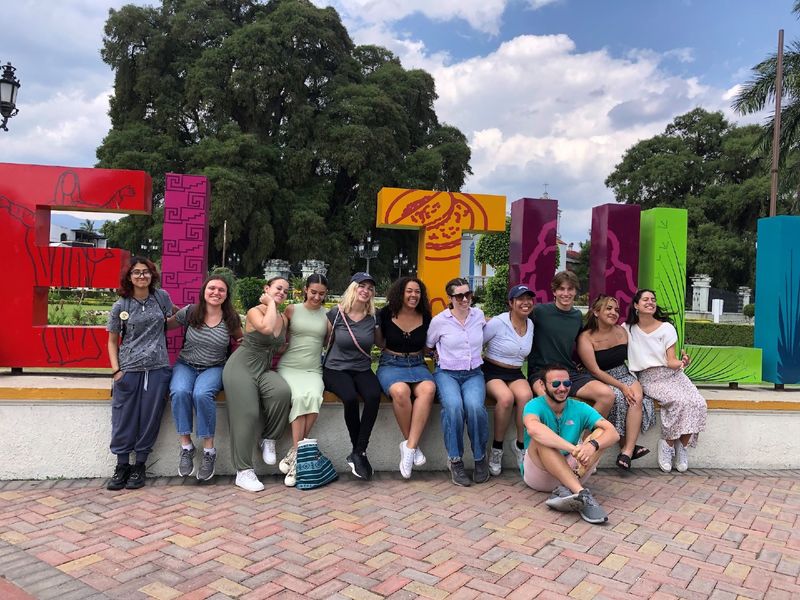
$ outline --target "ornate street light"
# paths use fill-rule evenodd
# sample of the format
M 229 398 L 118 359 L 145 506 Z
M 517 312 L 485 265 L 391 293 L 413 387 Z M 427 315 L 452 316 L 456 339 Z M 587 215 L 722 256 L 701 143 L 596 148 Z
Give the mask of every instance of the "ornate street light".
M 409 258 L 400 251 L 399 254 L 393 257 L 393 266 L 398 269 L 398 278 L 402 277 L 402 271 L 408 267 L 409 263 Z
M 7 124 L 8 119 L 14 116 L 19 112 L 16 105 L 17 94 L 21 84 L 14 74 L 16 69 L 9 63 L 3 66 L 2 76 L 0 76 L 0 116 L 2 116 L 2 123 L 0 123 L 0 129 L 8 131 Z
M 380 243 L 378 239 L 372 240 L 370 232 L 368 233 L 365 239 L 361 241 L 353 247 L 354 254 L 359 257 L 366 260 L 366 272 L 369 272 L 369 266 L 370 260 L 374 258 L 378 255 L 380 247 Z

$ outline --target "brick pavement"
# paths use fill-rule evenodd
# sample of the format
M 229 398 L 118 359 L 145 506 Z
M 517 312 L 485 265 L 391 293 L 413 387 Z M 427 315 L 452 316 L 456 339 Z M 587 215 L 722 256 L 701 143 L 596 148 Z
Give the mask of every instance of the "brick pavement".
M 796 528 L 800 503 L 800 471 L 694 471 L 680 476 L 635 469 L 631 475 L 604 470 L 594 479 L 594 494 L 610 514 L 608 526 L 587 525 L 575 514 L 554 513 L 543 505 L 546 495 L 529 490 L 511 472 L 480 486 L 456 488 L 443 473 L 419 473 L 406 482 L 396 474 L 379 474 L 372 483 L 354 482 L 349 475 L 321 490 L 306 492 L 285 488 L 277 477 L 266 480 L 267 490 L 255 495 L 237 489 L 226 476 L 211 485 L 184 484 L 180 479 L 152 479 L 144 490 L 108 493 L 100 480 L 0 482 L 0 594 L 5 598 L 134 598 L 168 600 L 175 598 L 312 598 L 389 599 L 552 598 L 800 598 L 800 532 Z

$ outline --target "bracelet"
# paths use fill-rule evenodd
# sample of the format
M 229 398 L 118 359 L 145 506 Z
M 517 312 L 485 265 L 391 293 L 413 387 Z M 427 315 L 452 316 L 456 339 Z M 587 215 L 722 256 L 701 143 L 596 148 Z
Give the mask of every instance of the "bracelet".
M 121 369 L 117 369 L 116 371 L 112 372 L 112 377 L 114 377 L 117 373 L 121 372 Z
M 587 442 L 593 445 L 596 451 L 599 451 L 600 449 L 599 444 L 595 439 L 591 439 Z

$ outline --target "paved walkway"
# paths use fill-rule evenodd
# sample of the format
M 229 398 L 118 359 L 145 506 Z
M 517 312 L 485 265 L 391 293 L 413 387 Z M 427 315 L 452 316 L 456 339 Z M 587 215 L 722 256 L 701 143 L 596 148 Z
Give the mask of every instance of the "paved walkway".
M 108 493 L 100 480 L 0 482 L 0 595 L 4 598 L 160 598 L 429 598 L 783 598 L 800 597 L 800 471 L 696 471 L 671 477 L 654 471 L 634 471 L 633 476 L 602 470 L 594 482 L 595 495 L 611 514 L 607 526 L 586 525 L 577 515 L 554 513 L 543 505 L 546 495 L 530 491 L 511 472 L 472 488 L 456 488 L 443 473 L 422 473 L 405 482 L 395 474 L 379 474 L 372 483 L 354 482 L 349 475 L 321 490 L 306 492 L 285 488 L 277 478 L 266 480 L 267 489 L 258 495 L 237 490 L 225 476 L 212 485 L 183 484 L 179 479 L 155 479 L 142 491 Z

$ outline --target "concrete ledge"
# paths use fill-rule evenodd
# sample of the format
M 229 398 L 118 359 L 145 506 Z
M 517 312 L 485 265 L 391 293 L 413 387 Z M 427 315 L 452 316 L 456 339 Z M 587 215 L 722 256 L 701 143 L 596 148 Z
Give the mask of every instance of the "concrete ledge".
M 110 385 L 107 377 L 58 377 L 38 375 L 0 376 L 0 431 L 6 451 L 0 465 L 0 479 L 30 479 L 104 477 L 112 472 L 114 460 L 108 449 L 110 434 Z M 708 423 L 696 449 L 690 451 L 690 466 L 701 468 L 800 469 L 800 394 L 750 386 L 736 390 L 716 387 L 700 387 L 710 406 Z M 351 451 L 340 404 L 332 397 L 327 397 L 314 431 L 322 449 L 341 473 L 348 470 L 343 458 Z M 376 470 L 397 470 L 399 459 L 398 445 L 402 439 L 396 424 L 390 402 L 386 401 L 381 406 L 369 450 L 370 459 Z M 167 404 L 158 440 L 148 464 L 152 475 L 171 476 L 176 474 L 178 446 L 171 414 Z M 435 405 L 420 446 L 429 460 L 422 470 L 446 470 L 446 458 L 441 435 L 439 406 Z M 221 474 L 232 474 L 226 407 L 222 399 L 218 403 L 216 446 L 219 454 L 217 471 Z M 660 431 L 657 426 L 639 438 L 641 443 L 651 448 L 651 455 L 633 463 L 638 467 L 656 467 L 656 446 Z M 512 448 L 514 434 L 511 428 L 506 437 L 505 468 L 516 468 Z M 260 473 L 275 473 L 278 468 L 264 466 L 254 448 L 255 463 Z M 603 458 L 602 466 L 612 466 L 617 451 L 611 448 Z M 278 453 L 286 453 L 290 444 L 288 430 L 279 444 Z M 470 468 L 471 457 L 468 449 L 465 457 Z M 494 408 L 487 402 L 491 417 Z

